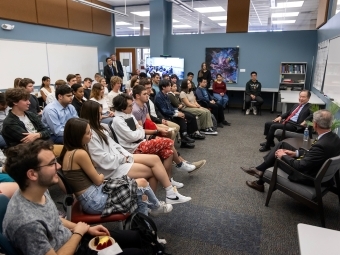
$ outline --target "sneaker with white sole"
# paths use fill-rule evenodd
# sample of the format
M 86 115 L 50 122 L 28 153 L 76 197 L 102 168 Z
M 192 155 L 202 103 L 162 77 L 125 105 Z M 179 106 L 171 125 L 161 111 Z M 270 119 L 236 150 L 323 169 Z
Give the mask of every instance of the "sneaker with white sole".
M 211 129 L 206 129 L 204 132 L 204 134 L 209 135 L 216 135 L 219 133 Z
M 194 170 L 196 167 L 193 165 L 189 164 L 186 162 L 182 162 L 182 165 L 180 167 L 176 166 L 177 169 L 181 171 L 189 172 Z
M 176 187 L 173 187 L 174 195 L 176 196 L 172 197 L 168 197 L 167 195 L 166 199 L 166 203 L 169 204 L 174 204 L 183 203 L 187 202 L 191 200 L 191 197 L 187 197 L 182 195 L 177 191 Z
M 201 161 L 193 162 L 186 162 L 195 166 L 195 169 L 191 171 L 188 172 L 191 173 L 199 169 L 205 165 L 206 164 L 206 160 L 199 160 Z
M 246 111 L 246 115 L 249 115 L 250 111 L 250 109 L 247 109 Z
M 174 186 L 179 189 L 180 187 L 181 189 L 184 185 L 185 184 L 176 181 L 172 178 L 170 180 L 172 186 Z
M 255 107 L 253 107 L 253 114 L 256 115 L 257 115 L 257 108 Z
M 154 217 L 156 217 L 160 215 L 161 214 L 166 214 L 172 211 L 173 207 L 171 204 L 168 204 L 163 201 L 159 201 L 160 205 L 158 208 L 150 210 L 149 212 L 149 216 L 150 215 Z

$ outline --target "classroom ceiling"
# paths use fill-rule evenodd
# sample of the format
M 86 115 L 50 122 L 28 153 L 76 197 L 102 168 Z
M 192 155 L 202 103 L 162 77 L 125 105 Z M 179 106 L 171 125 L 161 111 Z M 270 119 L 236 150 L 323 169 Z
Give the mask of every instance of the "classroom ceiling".
M 281 31 L 304 30 L 311 30 L 315 29 L 316 24 L 318 4 L 319 0 L 306 0 L 302 1 L 296 0 L 292 1 L 284 0 L 251 0 L 250 7 L 249 32 Z M 211 20 L 218 17 L 221 19 L 227 14 L 227 8 L 228 0 L 181 0 L 192 8 L 203 8 L 221 6 L 224 10 L 217 12 L 201 13 L 197 11 L 192 13 L 187 11 L 173 3 L 173 34 L 189 34 L 198 33 L 200 20 L 202 23 L 202 33 L 225 33 L 225 20 Z M 149 35 L 149 17 L 135 15 L 130 12 L 138 12 L 149 11 L 149 0 L 98 0 L 111 5 L 116 10 L 128 14 L 129 17 L 115 16 L 116 22 L 120 22 L 116 26 L 116 35 L 120 36 L 139 35 L 139 27 L 141 23 L 145 26 L 144 35 Z M 284 5 L 293 2 L 300 2 L 301 7 L 291 7 L 271 8 L 271 5 L 275 6 Z M 286 24 L 280 22 L 295 22 Z M 129 24 L 121 23 L 122 21 Z

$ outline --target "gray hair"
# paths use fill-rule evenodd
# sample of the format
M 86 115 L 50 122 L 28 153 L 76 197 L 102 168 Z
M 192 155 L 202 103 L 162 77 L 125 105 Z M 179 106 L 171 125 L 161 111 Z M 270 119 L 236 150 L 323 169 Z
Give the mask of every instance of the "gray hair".
M 319 110 L 315 112 L 314 111 L 313 117 L 313 121 L 317 123 L 320 128 L 325 129 L 330 129 L 332 125 L 333 121 L 333 116 L 330 111 L 326 110 L 322 109 L 324 110 Z

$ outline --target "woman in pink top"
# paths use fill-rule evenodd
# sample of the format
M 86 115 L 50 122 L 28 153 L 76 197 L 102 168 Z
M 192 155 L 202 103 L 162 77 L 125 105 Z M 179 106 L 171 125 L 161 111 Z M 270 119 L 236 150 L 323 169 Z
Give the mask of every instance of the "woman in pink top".
M 213 84 L 213 96 L 218 100 L 216 101 L 224 107 L 222 108 L 225 108 L 229 100 L 228 96 L 226 94 L 227 90 L 226 85 L 221 74 L 217 74 L 216 76 L 216 80 Z

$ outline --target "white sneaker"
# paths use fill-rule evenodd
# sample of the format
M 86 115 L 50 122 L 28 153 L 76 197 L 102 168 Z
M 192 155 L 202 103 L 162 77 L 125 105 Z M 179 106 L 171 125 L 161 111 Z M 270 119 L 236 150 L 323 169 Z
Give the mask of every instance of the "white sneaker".
M 209 135 L 216 135 L 219 133 L 211 129 L 206 129 L 204 132 L 204 134 Z
M 154 217 L 156 217 L 160 215 L 160 214 L 164 214 L 168 213 L 172 211 L 173 207 L 171 204 L 168 204 L 163 201 L 158 201 L 160 202 L 160 206 L 156 209 L 153 209 L 149 211 L 149 214 Z
M 206 164 L 206 160 L 199 160 L 201 161 L 193 162 L 186 162 L 195 166 L 195 169 L 191 171 L 188 172 L 191 173 L 199 169 L 205 165 Z
M 193 165 L 189 164 L 186 162 L 182 162 L 182 163 L 181 167 L 178 167 L 176 166 L 178 170 L 183 171 L 189 172 L 193 171 L 196 167 Z
M 191 200 L 191 197 L 187 197 L 182 195 L 177 191 L 176 187 L 173 187 L 173 190 L 175 194 L 175 197 L 171 197 L 171 198 L 167 196 L 166 199 L 166 203 L 169 204 L 174 204 L 183 203 L 187 202 Z
M 249 115 L 250 111 L 250 108 L 246 110 L 246 115 Z
M 179 189 L 180 187 L 181 189 L 184 185 L 185 184 L 176 181 L 172 178 L 170 180 L 172 186 L 174 186 Z
M 253 107 L 253 114 L 256 115 L 257 115 L 257 108 L 255 107 Z

